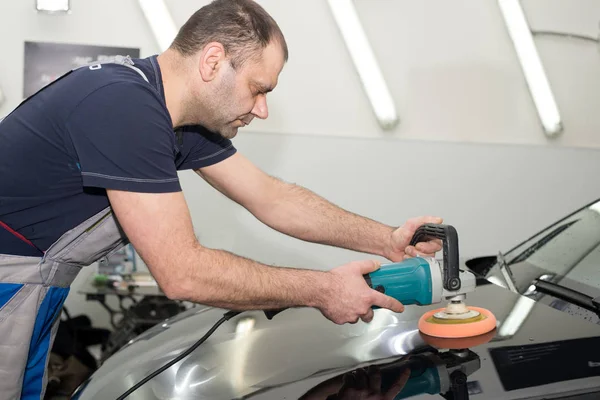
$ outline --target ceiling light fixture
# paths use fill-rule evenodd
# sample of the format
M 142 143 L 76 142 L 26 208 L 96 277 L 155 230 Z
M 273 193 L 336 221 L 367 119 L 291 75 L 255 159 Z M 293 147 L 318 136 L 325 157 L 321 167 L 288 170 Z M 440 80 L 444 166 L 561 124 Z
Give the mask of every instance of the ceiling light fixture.
M 514 46 L 531 95 L 536 107 L 542 125 L 547 136 L 552 137 L 556 136 L 562 132 L 563 126 L 558 108 L 551 88 L 540 58 L 533 40 L 533 36 L 529 27 L 519 0 L 497 0 L 507 29 Z
M 52 14 L 57 13 L 68 13 L 70 10 L 70 0 L 36 0 L 36 11 L 40 12 Z
M 165 51 L 171 44 L 177 33 L 177 29 L 172 17 L 164 1 L 162 0 L 138 0 L 147 21 L 154 35 L 158 45 L 161 51 Z
M 398 124 L 399 120 L 394 102 L 377 61 L 361 24 L 352 0 L 328 0 L 329 6 L 340 31 L 373 109 L 381 127 L 385 130 L 391 130 Z

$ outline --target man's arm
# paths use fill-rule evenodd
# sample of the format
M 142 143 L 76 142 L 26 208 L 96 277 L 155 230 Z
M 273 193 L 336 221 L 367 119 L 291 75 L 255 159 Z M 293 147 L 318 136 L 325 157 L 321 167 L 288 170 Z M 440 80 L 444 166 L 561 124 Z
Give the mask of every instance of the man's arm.
M 211 249 L 201 246 L 195 237 L 187 205 L 181 192 L 157 194 L 107 190 L 112 209 L 127 236 L 167 296 L 173 299 L 186 300 L 217 307 L 235 310 L 264 309 L 305 306 L 318 308 L 327 318 L 337 323 L 353 322 L 360 318 L 367 321 L 373 317 L 371 306 L 376 305 L 399 312 L 404 309 L 399 302 L 368 287 L 362 275 L 379 268 L 374 261 L 355 262 L 336 268 L 329 272 L 267 266 L 222 250 Z
M 410 221 L 409 229 L 399 229 L 356 214 L 343 209 L 311 191 L 301 186 L 284 182 L 263 172 L 240 153 L 218 163 L 195 171 L 218 190 L 247 209 L 262 222 L 278 231 L 302 240 L 324 244 L 382 256 L 391 259 L 403 259 L 405 249 L 408 256 L 417 256 L 416 251 L 413 247 L 398 249 L 397 243 L 406 242 L 407 238 L 401 235 L 412 237 L 411 230 L 414 226 L 429 220 Z M 422 243 L 416 248 L 424 253 L 437 251 L 439 245 Z

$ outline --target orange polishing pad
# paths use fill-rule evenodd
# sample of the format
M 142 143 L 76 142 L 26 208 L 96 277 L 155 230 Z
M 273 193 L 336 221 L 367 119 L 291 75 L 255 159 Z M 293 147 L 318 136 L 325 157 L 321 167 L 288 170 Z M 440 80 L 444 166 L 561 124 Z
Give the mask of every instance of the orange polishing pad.
M 476 347 L 489 342 L 493 339 L 496 333 L 496 329 L 494 329 L 484 334 L 470 337 L 460 338 L 443 338 L 426 335 L 421 332 L 420 335 L 424 341 L 426 343 L 438 349 L 463 349 Z
M 446 310 L 444 308 L 438 309 L 427 312 L 419 319 L 418 325 L 419 331 L 426 335 L 443 338 L 461 338 L 481 335 L 493 330 L 496 328 L 496 318 L 489 310 L 477 307 L 467 307 L 471 310 L 478 312 L 480 316 L 468 320 L 450 319 L 441 320 L 434 317 L 435 313 Z

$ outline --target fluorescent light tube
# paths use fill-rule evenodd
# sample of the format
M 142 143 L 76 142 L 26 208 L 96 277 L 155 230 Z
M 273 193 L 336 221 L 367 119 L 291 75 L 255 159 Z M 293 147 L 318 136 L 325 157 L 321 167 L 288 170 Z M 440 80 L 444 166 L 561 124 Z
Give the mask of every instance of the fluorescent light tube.
M 153 33 L 161 51 L 165 51 L 169 47 L 176 36 L 177 32 L 177 28 L 169 11 L 165 4 L 164 0 L 138 0 L 147 21 Z
M 57 13 L 62 13 L 70 11 L 70 0 L 36 0 L 36 9 L 38 12 Z
M 386 130 L 393 129 L 398 123 L 398 117 L 394 102 L 361 24 L 352 0 L 328 0 L 329 5 L 346 45 L 370 102 L 381 127 Z
M 559 111 L 549 83 L 541 61 L 534 43 L 532 34 L 529 27 L 519 0 L 497 0 L 504 19 L 510 37 L 513 43 L 531 95 L 535 104 L 540 119 L 547 136 L 555 136 L 562 132 L 563 127 Z

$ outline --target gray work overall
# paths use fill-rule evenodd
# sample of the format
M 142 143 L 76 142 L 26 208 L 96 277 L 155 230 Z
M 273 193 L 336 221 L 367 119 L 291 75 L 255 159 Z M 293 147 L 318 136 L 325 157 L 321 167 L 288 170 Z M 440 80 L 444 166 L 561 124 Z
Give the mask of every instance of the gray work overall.
M 87 266 L 104 257 L 110 256 L 129 242 L 115 219 L 109 206 L 78 226 L 66 232 L 44 252 L 43 257 L 35 257 L 0 254 L 0 399 L 43 399 L 47 382 L 46 373 L 49 353 L 54 341 L 63 304 L 69 292 L 70 285 L 82 267 Z M 129 57 L 118 57 L 107 62 L 120 64 L 134 69 L 147 81 L 146 76 L 133 63 Z M 96 64 L 83 67 L 96 68 L 100 67 Z

